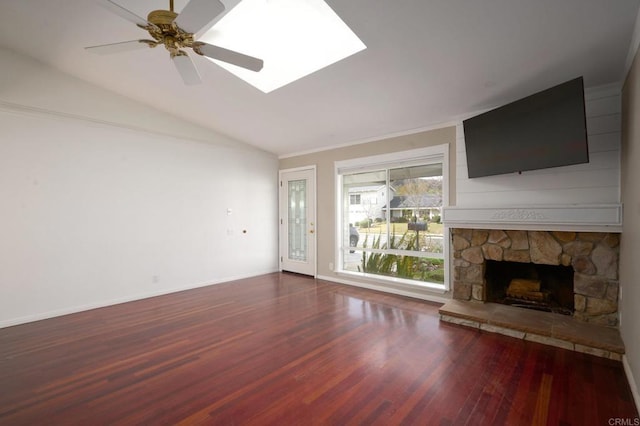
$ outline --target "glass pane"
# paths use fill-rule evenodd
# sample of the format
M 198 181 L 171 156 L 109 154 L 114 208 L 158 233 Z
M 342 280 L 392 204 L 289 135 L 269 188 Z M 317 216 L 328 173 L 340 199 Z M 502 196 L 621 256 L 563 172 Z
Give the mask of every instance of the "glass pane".
M 399 250 L 419 251 L 437 253 L 443 253 L 443 226 L 441 222 L 442 194 L 442 163 L 389 169 L 390 183 L 390 234 L 388 248 Z
M 307 237 L 306 233 L 307 223 L 307 207 L 306 202 L 307 186 L 307 181 L 303 179 L 304 180 L 288 181 L 288 258 L 292 260 L 307 261 Z
M 387 207 L 386 170 L 369 172 L 357 173 L 343 176 L 343 203 L 342 246 L 352 248 L 347 252 L 345 252 L 344 265 L 352 263 L 353 254 L 357 248 L 362 246 L 365 237 L 369 234 L 378 234 L 382 231 L 386 236 L 386 213 Z

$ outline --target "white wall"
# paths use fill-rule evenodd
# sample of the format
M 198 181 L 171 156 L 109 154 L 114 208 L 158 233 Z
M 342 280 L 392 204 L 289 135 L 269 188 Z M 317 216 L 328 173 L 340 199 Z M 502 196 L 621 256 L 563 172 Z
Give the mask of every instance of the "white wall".
M 588 141 L 590 162 L 585 164 L 508 174 L 471 179 L 468 179 L 463 128 L 461 123 L 457 126 L 456 157 L 457 206 L 517 206 L 540 205 L 595 204 L 620 203 L 620 88 L 616 85 L 585 90 Z
M 8 51 L 0 50 L 3 75 L 16 77 L 10 85 L 4 77 L 0 93 L 0 313 L 0 327 L 109 304 L 277 270 L 277 159 L 273 156 L 54 71 Z
M 640 410 L 640 339 L 640 265 L 639 259 L 640 247 L 640 190 L 639 186 L 640 178 L 640 51 L 637 44 L 633 44 L 632 48 L 635 55 L 633 66 L 629 72 L 623 89 L 622 162 L 622 200 L 624 208 L 623 234 L 621 240 L 620 264 L 621 300 L 621 323 L 620 327 L 626 350 L 625 365 L 638 409 Z M 636 27 L 636 33 L 640 33 L 640 12 Z

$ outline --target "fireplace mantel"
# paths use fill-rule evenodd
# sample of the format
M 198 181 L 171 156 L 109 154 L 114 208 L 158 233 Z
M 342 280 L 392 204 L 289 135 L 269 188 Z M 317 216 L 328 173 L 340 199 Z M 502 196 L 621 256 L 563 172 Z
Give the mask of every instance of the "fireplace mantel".
M 556 231 L 603 232 L 618 233 L 622 232 L 622 204 L 592 204 L 590 205 L 577 205 L 501 206 L 488 207 L 458 206 L 444 207 L 442 219 L 444 224 L 456 228 L 480 228 L 484 229 Z

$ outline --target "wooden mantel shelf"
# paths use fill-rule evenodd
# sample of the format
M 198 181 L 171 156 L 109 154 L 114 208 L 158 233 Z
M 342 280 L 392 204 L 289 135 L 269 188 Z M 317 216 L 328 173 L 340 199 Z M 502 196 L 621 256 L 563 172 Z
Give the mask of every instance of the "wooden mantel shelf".
M 622 204 L 596 204 L 584 205 L 577 204 L 573 205 L 492 206 L 459 206 L 443 207 L 442 222 L 452 228 L 473 228 L 482 229 L 568 231 L 585 232 L 607 232 L 618 233 L 622 231 Z

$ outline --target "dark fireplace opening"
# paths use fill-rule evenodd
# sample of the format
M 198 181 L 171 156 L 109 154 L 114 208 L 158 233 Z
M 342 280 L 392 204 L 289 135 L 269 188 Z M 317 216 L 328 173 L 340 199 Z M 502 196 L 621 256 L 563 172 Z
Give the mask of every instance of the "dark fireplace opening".
M 569 315 L 573 315 L 574 309 L 573 277 L 574 273 L 572 266 L 552 265 L 487 260 L 485 272 L 486 288 L 486 301 L 490 302 L 506 304 L 514 306 Z

